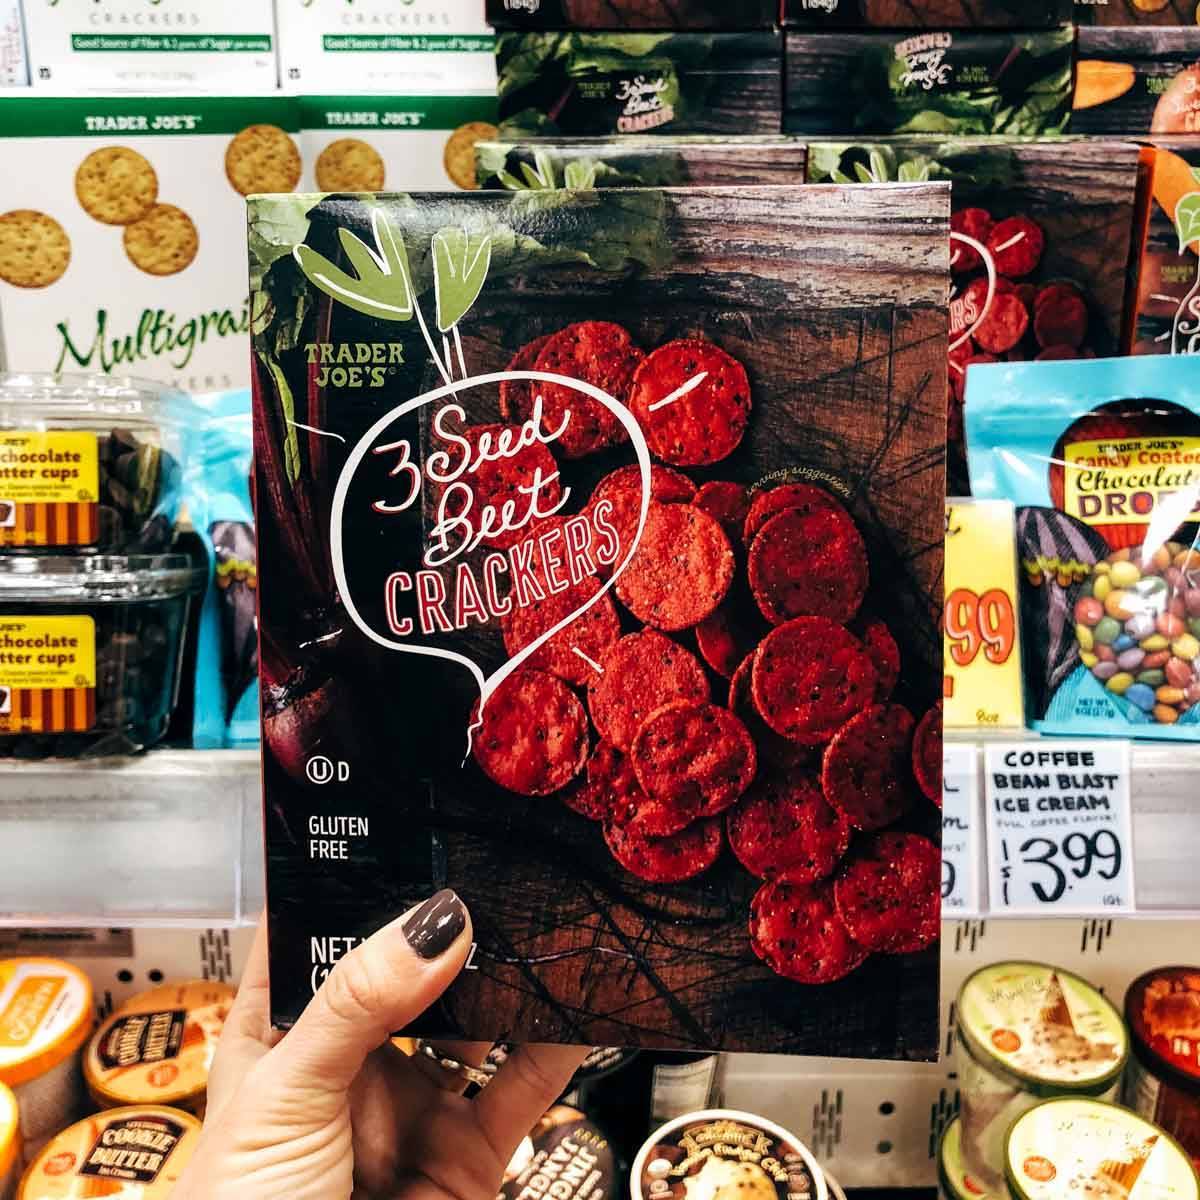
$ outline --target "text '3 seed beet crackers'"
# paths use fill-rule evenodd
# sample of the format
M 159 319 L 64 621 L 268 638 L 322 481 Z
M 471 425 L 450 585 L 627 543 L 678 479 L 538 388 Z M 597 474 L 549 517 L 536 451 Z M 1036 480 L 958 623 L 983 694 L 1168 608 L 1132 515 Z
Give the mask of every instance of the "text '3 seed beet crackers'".
M 937 1054 L 941 637 L 949 191 L 942 183 L 879 189 L 847 187 L 358 196 L 269 196 L 250 200 L 261 651 L 273 1018 L 286 1027 L 348 948 L 438 889 L 453 887 L 471 908 L 475 940 L 468 971 L 414 1033 L 457 1037 L 925 1059 Z

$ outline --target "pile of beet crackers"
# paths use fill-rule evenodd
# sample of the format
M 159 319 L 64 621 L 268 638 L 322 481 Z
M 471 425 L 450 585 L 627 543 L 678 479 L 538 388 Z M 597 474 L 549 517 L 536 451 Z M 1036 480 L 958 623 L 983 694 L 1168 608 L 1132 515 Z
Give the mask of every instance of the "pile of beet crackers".
M 1089 309 L 1085 297 L 1074 284 L 1059 279 L 1040 283 L 1034 280 L 1046 249 L 1046 236 L 1040 223 L 1022 213 L 996 221 L 985 208 L 968 207 L 952 213 L 951 230 L 984 246 L 992 260 L 996 276 L 988 304 L 989 278 L 982 255 L 967 242 L 953 238 L 951 242 L 951 263 L 955 292 L 951 305 L 951 345 L 949 365 L 951 436 L 961 440 L 962 406 L 968 365 L 1004 361 L 1055 360 L 1095 357 L 1085 344 L 1089 330 Z
M 590 321 L 572 325 L 519 350 L 508 369 L 544 371 L 593 384 L 629 406 L 654 458 L 649 512 L 633 559 L 610 591 L 538 649 L 490 696 L 473 742 L 474 759 L 496 785 L 524 796 L 556 796 L 575 813 L 597 822 L 616 862 L 641 881 L 675 885 L 713 868 L 728 844 L 739 863 L 763 883 L 751 903 L 749 933 L 754 952 L 778 975 L 805 984 L 828 984 L 853 972 L 871 953 L 902 954 L 926 949 L 938 936 L 941 875 L 939 849 L 926 837 L 890 829 L 916 804 L 941 803 L 941 713 L 934 707 L 920 721 L 890 697 L 900 675 L 900 653 L 885 623 L 860 614 L 869 581 L 868 553 L 855 521 L 833 493 L 806 481 L 754 486 L 710 477 L 699 486 L 678 468 L 709 468 L 735 452 L 752 417 L 751 385 L 743 365 L 710 340 L 683 338 L 644 354 L 620 325 Z M 549 447 L 539 442 L 480 474 L 475 491 L 492 504 L 553 463 L 609 449 L 626 439 L 622 425 L 604 406 L 560 385 L 508 380 L 501 386 L 501 415 L 514 427 L 529 419 L 540 396 L 543 430 L 565 430 Z M 502 622 L 506 652 L 515 655 L 599 594 L 613 567 L 597 564 L 596 572 L 535 605 L 514 609 Z M 641 472 L 635 465 L 619 468 L 599 481 L 582 512 L 602 511 L 621 542 L 613 563 L 625 561 L 641 511 Z M 520 540 L 540 538 L 561 514 L 517 535 Z

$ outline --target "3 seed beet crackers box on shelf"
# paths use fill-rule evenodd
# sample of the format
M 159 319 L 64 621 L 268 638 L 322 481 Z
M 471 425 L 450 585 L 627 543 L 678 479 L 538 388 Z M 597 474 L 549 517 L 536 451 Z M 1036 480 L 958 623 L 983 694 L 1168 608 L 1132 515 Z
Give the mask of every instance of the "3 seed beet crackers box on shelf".
M 949 188 L 932 182 L 892 188 L 710 188 L 427 195 L 258 196 L 249 202 L 273 1020 L 290 1025 L 335 962 L 355 943 L 439 888 L 454 887 L 471 907 L 476 941 L 467 972 L 414 1032 L 460 1037 L 928 1059 L 937 1055 L 941 636 Z

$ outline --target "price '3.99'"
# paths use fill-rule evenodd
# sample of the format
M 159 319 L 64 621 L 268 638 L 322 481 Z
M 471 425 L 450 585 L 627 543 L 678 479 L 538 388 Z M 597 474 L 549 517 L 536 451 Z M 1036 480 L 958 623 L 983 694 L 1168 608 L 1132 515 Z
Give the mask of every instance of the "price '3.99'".
M 1022 842 L 1018 849 L 1022 863 L 1032 866 L 1042 865 L 1047 871 L 1046 881 L 1031 879 L 1029 883 L 1031 891 L 1040 902 L 1050 904 L 1058 902 L 1069 889 L 1071 876 L 1082 881 L 1093 874 L 1106 881 L 1116 879 L 1121 873 L 1123 852 L 1120 839 L 1110 830 L 1101 829 L 1089 834 L 1077 831 L 1071 833 L 1060 843 L 1049 837 L 1032 837 Z M 1004 866 L 1004 901 L 1008 903 L 1010 867 Z M 1006 864 L 1012 861 L 1009 845 L 1006 838 L 1002 843 L 1002 854 Z M 1120 897 L 1104 897 L 1104 904 L 1120 905 Z M 1060 856 L 1068 864 L 1065 869 L 1060 862 Z

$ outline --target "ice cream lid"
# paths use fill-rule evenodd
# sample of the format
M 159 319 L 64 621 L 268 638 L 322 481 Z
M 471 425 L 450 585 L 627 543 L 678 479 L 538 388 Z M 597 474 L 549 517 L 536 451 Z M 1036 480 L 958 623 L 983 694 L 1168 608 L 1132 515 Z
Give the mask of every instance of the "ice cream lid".
M 1009 1131 L 1005 1146 L 1005 1172 L 1014 1200 L 1064 1200 L 1081 1196 L 1089 1200 L 1195 1200 L 1200 1194 L 1200 1179 L 1187 1155 L 1171 1136 L 1132 1112 L 1109 1103 L 1088 1098 L 1066 1097 L 1040 1103 L 1017 1118 Z
M 959 1035 L 971 1056 L 993 1071 L 1010 1077 L 1024 1090 L 1043 1095 L 1077 1092 L 1090 1095 L 1104 1094 L 1121 1075 L 1128 1053 L 1128 1037 L 1120 1013 L 1098 990 L 1072 973 L 1040 963 L 1004 962 L 987 966 L 968 977 L 958 995 L 956 1014 Z
M 811 1153 L 795 1135 L 763 1118 L 735 1110 L 705 1110 L 676 1119 L 659 1128 L 640 1149 L 631 1170 L 631 1200 L 829 1200 L 826 1179 Z
M 217 1042 L 235 995 L 234 988 L 222 982 L 197 981 L 164 985 L 134 997 L 106 1019 L 92 1037 L 84 1057 L 83 1068 L 88 1087 L 97 1099 L 106 1104 L 177 1104 L 199 1099 L 205 1092 Z
M 986 1188 L 968 1172 L 962 1149 L 962 1124 L 960 1118 L 955 1118 L 946 1128 L 940 1140 L 937 1158 L 939 1179 L 943 1194 L 950 1200 L 976 1200 L 989 1195 Z
M 167 1200 L 198 1143 L 201 1123 L 187 1113 L 160 1106 L 138 1106 L 108 1110 L 79 1122 L 51 1140 L 29 1166 L 18 1189 L 16 1200 L 71 1200 L 79 1195 L 103 1195 L 108 1200 Z
M 0 1184 L 4 1181 L 14 1165 L 17 1151 L 18 1113 L 15 1097 L 6 1085 L 0 1084 Z
M 1136 979 L 1126 993 L 1125 1012 L 1135 1056 L 1157 1076 L 1188 1093 L 1200 1095 L 1200 967 L 1173 966 L 1155 969 Z
M 551 1196 L 558 1200 L 615 1200 L 618 1184 L 617 1159 L 607 1137 L 582 1111 L 566 1105 L 556 1105 L 548 1111 L 518 1149 L 506 1171 L 498 1195 L 498 1200 Z
M 50 1071 L 76 1052 L 86 1039 L 94 1022 L 92 985 L 83 973 L 67 963 L 47 958 L 0 959 L 0 1082 L 15 1088 Z

